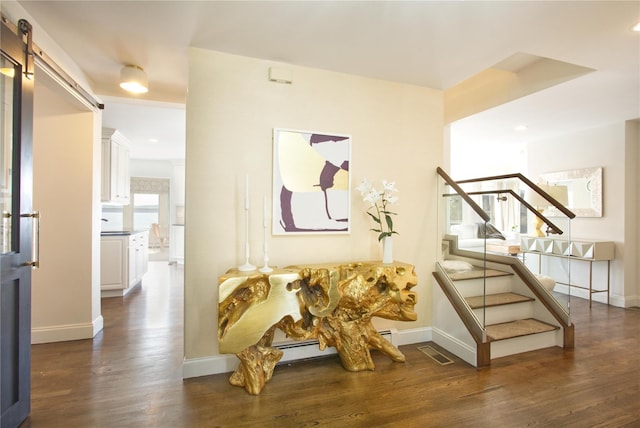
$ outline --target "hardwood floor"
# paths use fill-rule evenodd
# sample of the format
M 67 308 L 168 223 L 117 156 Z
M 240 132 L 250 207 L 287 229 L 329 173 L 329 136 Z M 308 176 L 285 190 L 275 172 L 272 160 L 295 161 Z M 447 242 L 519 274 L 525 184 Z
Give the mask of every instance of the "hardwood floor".
M 494 360 L 491 367 L 478 370 L 452 356 L 454 364 L 441 366 L 412 345 L 400 347 L 407 357 L 406 363 L 394 363 L 382 354 L 374 353 L 375 372 L 346 373 L 336 357 L 280 365 L 260 396 L 250 396 L 241 388 L 231 386 L 225 374 L 182 380 L 182 361 L 183 289 L 181 269 L 157 261 L 144 279 L 142 288 L 123 298 L 102 299 L 105 329 L 92 340 L 36 345 L 32 346 L 32 412 L 24 427 L 303 427 L 307 426 L 352 427 L 389 426 L 414 427 L 640 427 L 640 310 L 614 308 L 596 302 L 590 311 L 586 300 L 572 300 L 574 322 L 576 326 L 576 348 L 572 352 L 554 348 Z M 422 296 L 420 301 L 427 305 L 428 296 Z

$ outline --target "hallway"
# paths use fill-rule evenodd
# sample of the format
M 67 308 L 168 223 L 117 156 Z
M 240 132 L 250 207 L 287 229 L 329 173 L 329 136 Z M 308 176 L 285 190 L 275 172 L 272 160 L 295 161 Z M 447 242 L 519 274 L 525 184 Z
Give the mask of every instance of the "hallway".
M 228 385 L 229 373 L 184 380 L 181 372 L 183 356 L 183 268 L 163 262 L 152 262 L 140 288 L 124 298 L 102 299 L 105 329 L 92 340 L 32 345 L 32 414 L 22 427 L 236 427 L 240 426 L 287 427 L 316 426 L 339 427 L 400 426 L 404 427 L 567 426 L 639 426 L 640 422 L 640 339 L 638 334 L 640 311 L 616 308 L 596 303 L 590 311 L 585 300 L 573 299 L 573 314 L 576 325 L 576 350 L 570 351 L 554 348 L 494 360 L 492 367 L 477 370 L 456 358 L 454 364 L 441 366 L 410 345 L 401 347 L 407 358 L 407 363 L 394 363 L 381 353 L 374 353 L 375 372 L 346 373 L 335 356 L 279 366 L 260 396 L 250 396 L 243 389 Z M 421 304 L 427 304 L 428 296 L 421 296 Z

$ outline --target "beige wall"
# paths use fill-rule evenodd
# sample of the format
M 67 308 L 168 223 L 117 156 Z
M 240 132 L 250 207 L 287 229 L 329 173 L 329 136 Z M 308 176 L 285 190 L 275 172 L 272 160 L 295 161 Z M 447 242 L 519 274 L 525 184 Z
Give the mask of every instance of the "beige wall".
M 625 286 L 629 283 L 629 302 L 627 306 L 640 306 L 640 119 L 626 122 L 626 139 L 625 168 L 627 188 L 625 198 L 627 202 L 625 206 L 626 210 L 625 219 L 625 251 L 627 259 L 625 266 Z M 633 290 L 635 284 L 635 293 Z
M 375 181 L 384 178 L 396 181 L 401 196 L 396 222 L 399 233 L 394 242 L 396 259 L 415 264 L 419 280 L 418 322 L 411 323 L 377 322 L 377 327 L 407 329 L 430 326 L 431 318 L 429 301 L 432 271 L 436 255 L 436 167 L 443 163 L 443 93 L 435 90 L 214 52 L 194 48 L 189 51 L 189 91 L 187 104 L 185 318 L 185 355 L 188 360 L 217 354 L 217 278 L 228 269 L 243 263 L 244 238 L 243 199 L 245 174 L 250 174 L 252 210 L 250 232 L 253 264 L 260 263 L 262 243 L 262 197 L 271 194 L 272 168 L 272 128 L 277 127 L 352 135 L 352 188 L 365 177 Z M 352 232 L 346 235 L 300 236 L 268 236 L 272 265 L 283 266 L 300 263 L 381 259 L 381 252 L 359 196 L 355 191 L 352 195 Z M 271 65 L 285 67 L 293 71 L 293 85 L 268 82 L 268 70 Z
M 100 313 L 99 266 L 99 239 L 96 224 L 99 220 L 97 206 L 99 166 L 99 115 L 79 105 L 73 97 L 37 69 L 34 100 L 34 209 L 41 211 L 40 244 L 40 269 L 34 270 L 32 284 L 32 342 L 37 343 L 92 338 L 102 327 L 102 318 Z

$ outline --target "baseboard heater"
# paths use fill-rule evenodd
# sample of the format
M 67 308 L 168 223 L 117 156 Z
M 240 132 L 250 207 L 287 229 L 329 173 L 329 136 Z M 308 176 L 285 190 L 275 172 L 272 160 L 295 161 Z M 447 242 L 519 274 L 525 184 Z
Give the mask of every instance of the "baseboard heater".
M 289 342 L 274 344 L 272 346 L 283 351 L 284 355 L 279 364 L 288 362 L 329 356 L 337 353 L 334 347 L 329 347 L 323 351 L 319 349 L 319 341 L 315 339 L 312 340 Z M 382 330 L 378 333 L 384 338 L 390 342 L 392 342 L 392 334 L 390 330 Z

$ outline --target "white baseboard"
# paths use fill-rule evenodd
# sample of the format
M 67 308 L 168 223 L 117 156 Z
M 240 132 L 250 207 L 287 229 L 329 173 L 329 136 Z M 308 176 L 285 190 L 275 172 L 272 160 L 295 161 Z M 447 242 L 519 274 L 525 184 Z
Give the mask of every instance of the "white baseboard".
M 235 355 L 227 354 L 221 354 L 208 357 L 189 359 L 185 359 L 183 363 L 183 378 L 189 378 L 216 374 L 234 372 L 238 365 L 238 360 Z M 323 351 L 319 349 L 317 341 L 313 340 L 312 341 L 296 342 L 287 342 L 273 345 L 283 351 L 283 356 L 279 363 L 325 356 L 335 354 L 336 350 L 333 348 L 328 348 Z M 431 327 L 424 327 L 415 329 L 399 330 L 388 330 L 379 332 L 395 346 L 400 346 L 424 342 L 431 341 Z
M 122 297 L 127 295 L 134 290 L 141 286 L 142 282 L 141 280 L 132 286 L 124 289 L 120 288 L 109 290 L 101 290 L 101 298 Z
M 31 335 L 31 343 L 36 344 L 58 342 L 93 338 L 95 334 L 102 329 L 103 320 L 101 316 L 91 323 L 62 325 L 32 328 Z
M 432 327 L 422 327 L 418 328 L 399 330 L 391 330 L 391 343 L 395 346 L 401 346 L 419 343 L 432 341 Z
M 103 330 L 104 324 L 104 318 L 100 314 L 93 322 L 93 337 L 101 331 Z
M 637 307 L 640 306 L 640 296 L 628 296 L 628 297 L 616 295 L 612 295 L 610 299 L 610 304 L 614 306 L 625 308 L 629 308 L 635 306 Z
M 449 352 L 475 367 L 477 367 L 477 353 L 476 349 L 441 330 L 437 328 L 432 328 L 432 334 L 433 342 L 437 344 Z
M 612 294 L 609 299 L 609 304 L 616 307 L 627 308 L 633 306 L 640 306 L 640 296 L 624 296 Z M 574 287 L 571 287 L 571 296 L 587 300 L 589 299 L 589 291 L 587 290 Z M 605 292 L 600 293 L 592 293 L 592 301 L 607 304 L 607 297 Z M 565 294 L 568 294 L 569 290 L 568 289 L 569 287 L 563 284 L 556 284 L 555 291 Z

